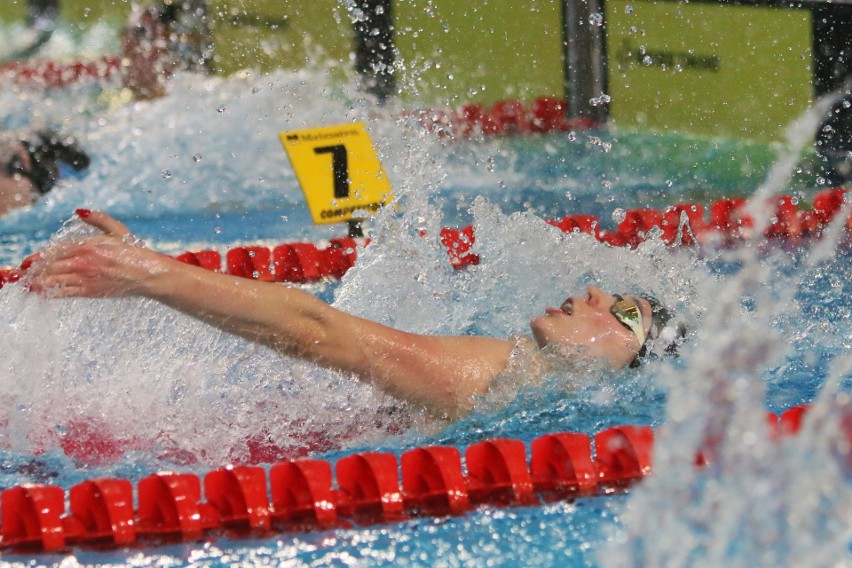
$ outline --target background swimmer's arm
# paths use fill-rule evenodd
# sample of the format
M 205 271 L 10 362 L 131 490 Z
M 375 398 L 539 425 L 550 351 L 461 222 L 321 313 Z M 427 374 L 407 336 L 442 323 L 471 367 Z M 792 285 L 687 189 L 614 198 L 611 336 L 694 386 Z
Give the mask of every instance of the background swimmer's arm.
M 312 361 L 324 366 L 351 373 L 393 395 L 423 406 L 439 416 L 454 416 L 470 410 L 472 396 L 486 392 L 491 382 L 503 369 L 513 346 L 511 342 L 492 338 L 459 336 L 434 337 L 408 333 L 337 310 L 305 292 L 278 284 L 252 281 L 191 266 L 152 251 L 127 245 L 120 238 L 129 232 L 125 226 L 100 212 L 87 212 L 83 217 L 87 222 L 104 230 L 108 236 L 94 238 L 47 253 L 37 272 L 35 289 L 48 289 L 56 296 L 111 297 L 139 295 L 151 298 L 227 331 L 269 346 L 289 355 Z

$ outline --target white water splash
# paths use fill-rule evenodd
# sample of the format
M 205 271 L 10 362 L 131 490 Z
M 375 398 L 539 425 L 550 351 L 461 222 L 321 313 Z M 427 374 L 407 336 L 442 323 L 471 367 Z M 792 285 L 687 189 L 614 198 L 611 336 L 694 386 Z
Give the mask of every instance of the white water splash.
M 761 377 L 791 351 L 790 338 L 774 325 L 787 314 L 796 314 L 796 292 L 815 275 L 827 247 L 836 246 L 838 240 L 821 244 L 813 259 L 804 263 L 812 269 L 800 275 L 778 275 L 774 270 L 777 266 L 757 244 L 770 216 L 767 199 L 783 190 L 803 145 L 813 137 L 820 112 L 812 111 L 791 130 L 790 145 L 762 187 L 749 202 L 749 211 L 757 218 L 753 241 L 722 256 L 740 267 L 736 274 L 727 277 L 721 290 L 703 289 L 700 295 L 713 300 L 701 321 L 699 333 L 685 369 L 667 368 L 660 379 L 668 390 L 666 425 L 658 431 L 655 453 L 655 472 L 637 488 L 623 517 L 624 528 L 600 556 L 605 566 L 836 566 L 848 561 L 852 515 L 852 496 L 847 459 L 849 451 L 840 423 L 843 414 L 852 412 L 849 396 L 841 387 L 850 372 L 848 354 L 834 357 L 829 375 L 798 437 L 776 441 L 771 440 L 764 408 L 766 386 Z M 711 465 L 699 470 L 693 465 L 699 449 L 711 457 Z M 839 321 L 835 331 L 847 336 L 838 338 L 841 345 L 851 340 L 848 322 Z M 808 315 L 798 313 L 793 331 L 806 325 Z M 835 262 L 832 269 L 848 270 Z M 752 310 L 742 310 L 744 304 L 753 304 Z M 827 106 L 821 100 L 816 109 Z

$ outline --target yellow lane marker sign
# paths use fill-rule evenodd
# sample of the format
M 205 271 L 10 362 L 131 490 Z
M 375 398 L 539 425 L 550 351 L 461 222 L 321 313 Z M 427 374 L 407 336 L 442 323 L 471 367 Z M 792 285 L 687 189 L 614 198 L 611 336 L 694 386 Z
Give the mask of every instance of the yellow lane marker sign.
M 359 211 L 368 211 L 372 213 L 393 200 L 391 185 L 374 149 L 363 122 L 343 125 L 281 132 L 280 138 L 302 189 L 315 224 L 326 224 L 344 222 L 367 216 L 354 214 Z

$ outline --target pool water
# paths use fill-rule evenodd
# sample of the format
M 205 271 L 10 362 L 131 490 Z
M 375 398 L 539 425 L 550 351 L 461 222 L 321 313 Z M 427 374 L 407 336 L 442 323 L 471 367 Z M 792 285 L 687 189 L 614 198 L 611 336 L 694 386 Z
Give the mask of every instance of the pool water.
M 312 456 L 331 461 L 361 451 L 403 452 L 413 447 L 443 443 L 461 448 L 490 437 L 532 439 L 555 430 L 594 433 L 616 424 L 648 424 L 658 429 L 654 475 L 628 494 L 527 507 L 477 509 L 464 516 L 273 536 L 102 551 L 76 549 L 65 555 L 3 555 L 4 562 L 159 566 L 182 565 L 625 566 L 648 565 L 841 565 L 850 560 L 852 477 L 841 461 L 838 419 L 852 388 L 852 265 L 848 241 L 792 244 L 755 241 L 737 247 L 671 250 L 655 238 L 633 251 L 608 247 L 583 234 L 563 235 L 543 220 L 571 213 L 591 213 L 613 228 L 622 210 L 750 195 L 759 190 L 791 193 L 808 204 L 816 190 L 804 151 L 783 188 L 763 184 L 782 147 L 646 133 L 591 131 L 510 139 L 445 140 L 428 134 L 394 108 L 377 109 L 348 88 L 326 86 L 321 71 L 224 78 L 175 77 L 167 98 L 110 109 L 94 85 L 44 95 L 10 88 L 0 93 L 7 127 L 28 115 L 81 134 L 95 163 L 86 176 L 66 181 L 45 199 L 0 221 L 0 264 L 15 265 L 34 249 L 82 230 L 71 218 L 75 207 L 103 208 L 123 220 L 154 249 L 173 254 L 187 250 L 326 239 L 343 234 L 343 227 L 312 226 L 277 135 L 282 130 L 366 120 L 401 206 L 378 214 L 367 226 L 373 241 L 341 282 L 310 285 L 312 292 L 343 309 L 415 332 L 507 335 L 526 331 L 529 317 L 594 283 L 611 290 L 648 290 L 679 310 L 691 325 L 691 340 L 679 360 L 651 362 L 637 371 L 590 371 L 550 377 L 546 385 L 486 398 L 472 415 L 452 424 L 434 424 L 411 408 L 412 423 L 400 433 L 379 418 L 399 403 L 347 377 L 291 361 L 145 301 L 44 300 L 13 284 L 0 290 L 1 343 L 5 361 L 0 404 L 0 484 L 49 483 L 66 488 L 99 475 L 137 480 L 163 468 L 202 473 L 245 457 L 245 440 L 260 432 L 286 447 L 322 430 L 334 446 Z M 92 424 L 128 449 L 121 456 L 77 463 L 58 449 L 80 424 Z M 480 266 L 454 272 L 437 237 L 440 226 L 475 225 Z M 764 413 L 812 403 L 815 419 L 797 438 L 778 443 L 768 441 Z M 697 472 L 691 463 L 706 431 L 720 436 L 717 465 Z

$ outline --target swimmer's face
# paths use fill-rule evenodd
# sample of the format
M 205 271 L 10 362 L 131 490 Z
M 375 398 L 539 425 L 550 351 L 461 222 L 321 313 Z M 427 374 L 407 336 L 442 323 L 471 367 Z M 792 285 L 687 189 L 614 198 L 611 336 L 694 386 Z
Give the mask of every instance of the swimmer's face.
M 627 366 L 636 356 L 641 346 L 637 335 L 628 329 L 612 314 L 611 309 L 616 302 L 615 297 L 594 286 L 588 286 L 585 297 L 568 297 L 559 308 L 547 307 L 544 314 L 533 318 L 530 324 L 533 336 L 541 348 L 550 345 L 581 349 L 592 358 L 607 360 L 614 367 Z M 652 315 L 650 304 L 643 298 L 631 295 L 624 295 L 624 299 L 634 302 L 639 306 L 646 335 L 649 333 Z
M 0 215 L 4 214 L 10 210 L 32 204 L 38 195 L 34 187 L 32 180 L 27 177 L 26 172 L 31 171 L 32 165 L 29 154 L 25 150 L 22 144 L 16 143 L 4 151 L 0 152 L 0 190 Z

